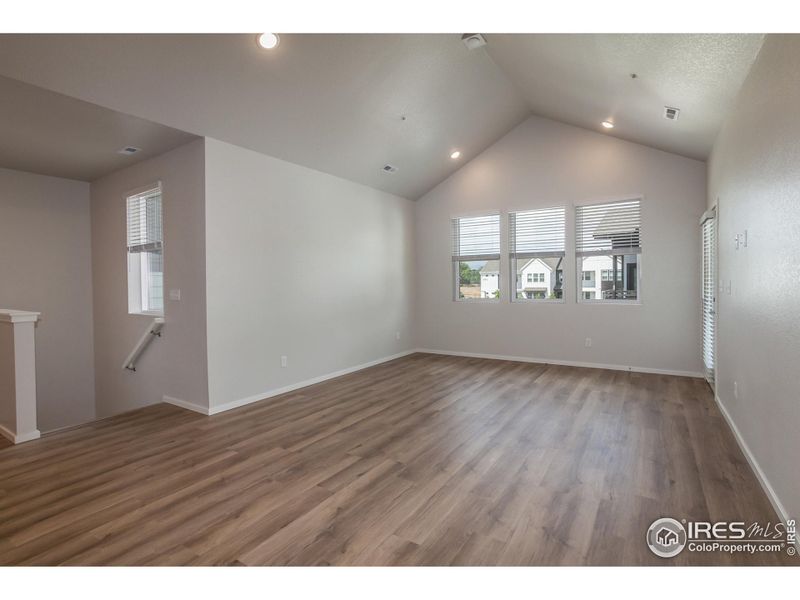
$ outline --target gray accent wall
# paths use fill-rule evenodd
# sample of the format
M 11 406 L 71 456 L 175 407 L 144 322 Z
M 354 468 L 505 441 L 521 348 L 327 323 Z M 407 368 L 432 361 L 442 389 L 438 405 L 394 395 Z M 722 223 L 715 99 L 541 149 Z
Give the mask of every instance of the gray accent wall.
M 701 269 L 699 218 L 705 210 L 706 170 L 705 163 L 539 117 L 531 117 L 420 199 L 416 205 L 417 309 L 415 322 L 418 346 L 425 349 L 698 375 L 702 372 L 700 291 Z M 574 204 L 642 197 L 641 305 L 577 304 L 576 299 L 576 265 L 574 251 Z M 509 303 L 508 220 L 507 211 L 549 207 L 567 205 L 567 226 L 565 270 L 565 303 Z M 501 302 L 453 302 L 452 283 L 450 218 L 501 210 Z M 592 347 L 586 347 L 585 338 L 592 338 Z
M 35 331 L 38 428 L 44 432 L 89 421 L 95 417 L 90 219 L 90 192 L 88 183 L 0 168 L 0 307 L 42 312 Z
M 206 223 L 209 387 L 212 410 L 251 398 L 262 397 L 280 389 L 413 349 L 411 320 L 414 291 L 414 203 L 410 200 L 206 137 Z M 281 356 L 287 356 L 287 366 L 281 367 Z
M 103 417 L 161 402 L 165 395 L 202 407 L 208 407 L 206 338 L 204 140 L 200 139 L 161 155 L 103 177 L 91 184 L 92 240 L 92 268 L 94 280 L 94 314 L 97 416 Z M 135 373 L 122 369 L 122 363 L 152 319 L 148 316 L 128 314 L 126 198 L 130 191 L 161 181 L 163 199 L 165 324 L 162 337 L 153 341 L 141 357 Z M 168 292 L 173 289 L 181 290 L 181 300 L 170 300 Z
M 800 61 L 800 35 L 768 35 L 735 104 L 716 142 L 709 163 L 708 206 L 718 205 L 718 328 L 716 392 L 760 476 L 785 518 L 800 516 L 800 478 L 796 459 L 800 456 L 800 400 L 794 375 L 800 362 L 800 262 Z M 747 248 L 735 249 L 734 236 L 747 231 Z

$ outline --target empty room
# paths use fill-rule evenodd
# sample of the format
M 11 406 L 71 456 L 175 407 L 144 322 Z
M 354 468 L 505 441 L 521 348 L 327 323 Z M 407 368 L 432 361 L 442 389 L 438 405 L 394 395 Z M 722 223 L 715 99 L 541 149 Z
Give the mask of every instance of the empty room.
M 786 33 L 457 32 L 437 23 L 432 32 L 321 32 L 157 33 L 3 32 L 0 44 L 0 576 L 22 566 L 194 566 L 197 572 L 233 572 L 219 567 L 465 567 L 798 566 L 795 517 L 800 513 L 800 409 L 794 376 L 800 360 L 800 322 L 794 299 L 800 291 L 800 35 Z

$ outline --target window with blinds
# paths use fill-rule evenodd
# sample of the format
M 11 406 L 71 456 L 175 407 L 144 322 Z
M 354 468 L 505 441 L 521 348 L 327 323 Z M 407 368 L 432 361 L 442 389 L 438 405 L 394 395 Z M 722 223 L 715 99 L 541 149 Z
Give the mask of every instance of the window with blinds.
M 490 300 L 500 298 L 500 218 L 499 214 L 471 217 L 461 217 L 452 219 L 452 256 L 454 300 Z
M 563 299 L 563 272 L 565 252 L 565 207 L 554 207 L 509 213 L 509 256 L 510 272 L 516 276 L 510 278 L 513 288 L 511 292 L 512 301 L 559 300 Z
M 715 377 L 715 339 L 716 311 L 715 307 L 716 297 L 715 285 L 716 277 L 716 211 L 712 209 L 704 215 L 701 223 L 702 233 L 702 306 L 703 315 L 702 332 L 703 356 L 706 380 L 713 385 Z
M 575 241 L 577 272 L 582 275 L 578 280 L 578 300 L 596 302 L 639 302 L 641 298 L 640 284 L 641 258 L 641 203 L 639 198 L 608 203 L 576 206 Z
M 160 184 L 155 184 L 126 198 L 127 219 L 127 237 L 129 312 L 135 314 L 163 314 L 163 247 L 162 196 Z

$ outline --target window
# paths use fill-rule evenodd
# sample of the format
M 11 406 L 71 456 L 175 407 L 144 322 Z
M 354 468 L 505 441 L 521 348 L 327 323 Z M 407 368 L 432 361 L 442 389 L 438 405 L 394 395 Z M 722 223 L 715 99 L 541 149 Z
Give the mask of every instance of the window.
M 595 292 L 591 291 L 584 291 L 583 294 L 583 299 L 588 300 L 596 299 L 595 298 Z
M 536 285 L 536 290 L 527 290 L 517 285 L 512 296 L 512 300 L 556 300 L 563 299 L 563 264 L 565 253 L 565 207 L 547 208 L 509 213 L 509 255 L 511 272 L 520 275 L 525 274 L 526 287 Z
M 576 206 L 576 256 L 578 273 L 582 273 L 581 280 L 582 288 L 595 287 L 593 294 L 590 298 L 584 293 L 579 295 L 579 300 L 622 302 L 639 302 L 640 296 L 641 216 L 639 199 L 609 203 L 580 206 Z M 595 271 L 600 271 L 600 285 L 595 282 Z
M 161 186 L 157 184 L 127 197 L 127 241 L 129 314 L 150 314 L 159 315 L 163 314 L 163 235 Z
M 500 218 L 498 214 L 484 216 L 452 218 L 452 252 L 454 300 L 491 300 L 500 298 L 499 275 L 500 251 Z
M 621 281 L 622 279 L 622 272 L 617 270 L 616 277 L 613 269 L 603 269 L 601 272 L 601 280 L 605 282 L 606 281 L 616 281 L 614 280 Z

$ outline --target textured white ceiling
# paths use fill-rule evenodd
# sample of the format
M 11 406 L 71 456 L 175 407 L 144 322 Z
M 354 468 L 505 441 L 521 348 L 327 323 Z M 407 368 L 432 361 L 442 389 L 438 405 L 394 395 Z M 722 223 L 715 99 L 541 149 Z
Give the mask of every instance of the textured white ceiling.
M 487 35 L 489 54 L 521 89 L 532 111 L 537 114 L 671 152 L 703 160 L 707 158 L 717 134 L 763 42 L 763 35 L 719 34 L 542 34 L 538 35 Z M 678 121 L 669 121 L 662 116 L 665 105 L 682 109 Z M 616 127 L 609 132 L 599 125 L 606 119 L 612 119 Z
M 417 198 L 526 117 L 530 111 L 521 94 L 483 50 L 469 52 L 460 41 L 460 35 L 282 35 L 279 48 L 268 52 L 257 47 L 254 35 L 150 35 L 0 36 L 0 73 L 86 100 L 200 135 L 217 138 L 406 197 Z M 454 147 L 462 151 L 461 164 L 448 158 Z M 380 171 L 387 162 L 399 168 L 393 175 Z
M 106 174 L 167 151 L 195 139 L 193 135 L 8 78 L 0 77 L 0 167 L 80 180 L 92 181 Z M 133 155 L 119 155 L 118 150 L 129 145 L 140 148 L 140 152 Z
M 410 198 L 419 197 L 504 134 L 531 112 L 691 157 L 705 159 L 724 118 L 762 42 L 762 35 L 487 35 L 488 47 L 468 52 L 457 34 L 367 35 L 283 35 L 280 46 L 271 52 L 257 48 L 253 34 L 239 35 L 0 35 L 0 74 L 192 133 L 213 137 Z M 682 109 L 679 122 L 668 122 L 661 116 L 665 103 Z M 618 126 L 609 133 L 601 129 L 598 122 L 611 117 Z M 380 168 L 389 162 L 399 168 L 395 174 L 384 174 Z M 448 156 L 456 148 L 463 152 L 458 162 Z

